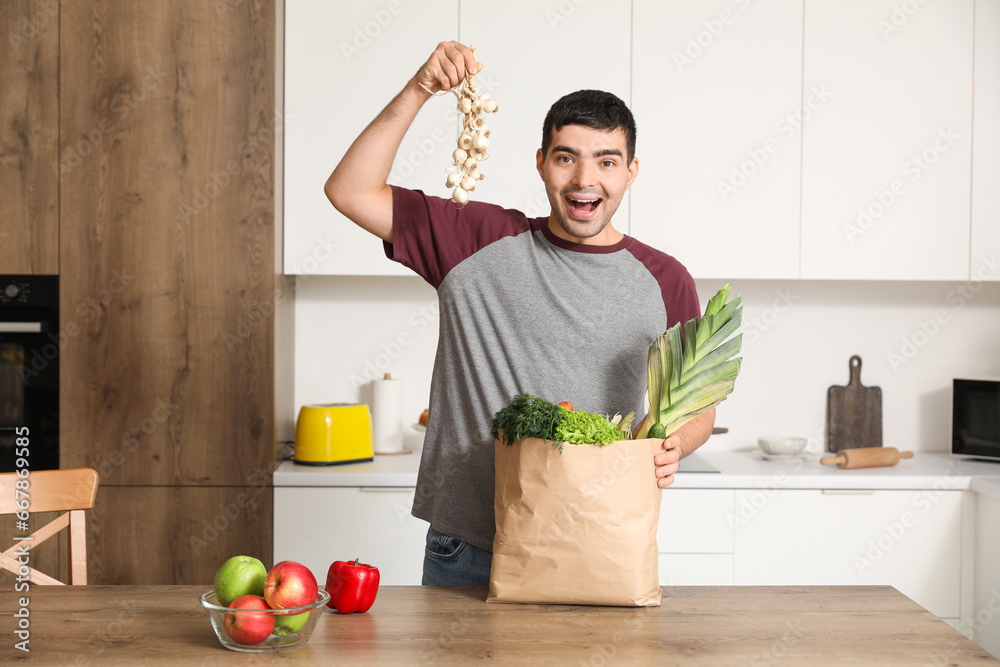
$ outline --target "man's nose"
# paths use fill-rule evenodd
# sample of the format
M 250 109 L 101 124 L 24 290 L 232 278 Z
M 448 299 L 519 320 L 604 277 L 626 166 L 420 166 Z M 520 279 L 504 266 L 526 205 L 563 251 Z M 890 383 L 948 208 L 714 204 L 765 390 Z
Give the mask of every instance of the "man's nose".
M 573 181 L 575 185 L 581 188 L 587 188 L 595 185 L 597 181 L 596 176 L 597 171 L 595 166 L 586 161 L 577 161 L 573 174 Z

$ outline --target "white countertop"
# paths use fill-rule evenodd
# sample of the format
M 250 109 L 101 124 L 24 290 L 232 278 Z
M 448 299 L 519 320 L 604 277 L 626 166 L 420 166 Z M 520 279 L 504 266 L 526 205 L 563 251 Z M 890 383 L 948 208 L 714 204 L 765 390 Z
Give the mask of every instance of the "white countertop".
M 813 454 L 797 461 L 769 461 L 750 451 L 717 452 L 706 449 L 697 451 L 691 465 L 699 458 L 720 472 L 685 472 L 685 459 L 671 488 L 734 489 L 777 488 L 788 489 L 932 489 L 972 490 L 1000 500 L 1000 463 L 959 458 L 947 453 L 915 452 L 913 459 L 904 459 L 894 466 L 848 470 L 819 464 L 820 454 Z M 275 472 L 272 483 L 276 487 L 415 487 L 420 457 L 419 451 L 408 454 L 386 456 L 376 455 L 374 461 L 331 466 L 305 466 L 284 460 Z

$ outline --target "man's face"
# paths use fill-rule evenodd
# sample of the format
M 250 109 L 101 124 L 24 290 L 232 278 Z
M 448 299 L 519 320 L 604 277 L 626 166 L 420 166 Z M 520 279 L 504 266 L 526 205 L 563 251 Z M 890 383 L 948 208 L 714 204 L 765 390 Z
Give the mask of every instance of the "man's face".
M 610 223 L 625 193 L 638 173 L 638 161 L 635 157 L 628 164 L 626 136 L 624 130 L 605 131 L 571 123 L 554 132 L 547 156 L 538 150 L 536 157 L 538 171 L 544 183 L 552 211 L 549 221 L 549 229 L 558 237 L 581 244 L 610 245 L 620 240 L 621 236 Z

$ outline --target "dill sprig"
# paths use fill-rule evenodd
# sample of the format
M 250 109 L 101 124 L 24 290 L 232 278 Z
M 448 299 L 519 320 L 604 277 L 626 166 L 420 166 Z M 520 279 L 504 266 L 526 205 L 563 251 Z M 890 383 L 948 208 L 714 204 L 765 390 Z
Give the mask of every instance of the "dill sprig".
M 532 394 L 520 394 L 514 396 L 512 403 L 495 414 L 491 426 L 491 435 L 495 440 L 499 440 L 508 446 L 520 439 L 534 437 L 549 441 L 554 441 L 557 427 L 569 412 L 565 408 L 548 402 Z

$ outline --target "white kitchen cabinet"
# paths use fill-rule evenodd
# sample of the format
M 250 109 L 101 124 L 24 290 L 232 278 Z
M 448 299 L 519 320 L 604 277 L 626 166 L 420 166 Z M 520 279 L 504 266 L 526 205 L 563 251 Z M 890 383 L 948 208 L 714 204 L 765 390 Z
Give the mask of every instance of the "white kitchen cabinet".
M 939 617 L 956 618 L 960 616 L 962 492 L 938 490 L 914 491 L 892 490 L 862 491 L 780 490 L 762 495 L 760 491 L 736 490 L 735 507 L 751 507 L 755 511 L 741 512 L 735 530 L 735 585 L 891 585 Z
M 710 585 L 733 585 L 734 546 L 733 517 L 734 489 L 682 489 L 668 488 L 663 491 L 657 538 L 659 557 L 658 572 L 661 586 Z
M 420 585 L 428 523 L 410 515 L 415 489 L 399 487 L 286 487 L 274 489 L 274 562 L 293 560 L 303 563 L 315 574 L 321 586 L 325 583 L 328 569 L 334 561 L 358 558 L 379 568 L 382 585 Z
M 382 242 L 349 221 L 332 207 L 323 191 L 326 179 L 357 136 L 391 100 L 434 49 L 438 41 L 456 38 L 458 29 L 458 4 L 442 0 L 363 0 L 347 3 L 318 0 L 285 0 L 284 94 L 284 274 L 413 275 L 410 271 L 385 257 Z M 436 97 L 427 102 L 405 137 L 390 172 L 389 183 L 444 193 L 444 171 L 454 147 L 458 118 L 454 97 Z
M 973 118 L 972 189 L 972 215 L 970 271 L 972 280 L 1000 280 L 1000 189 L 1000 88 L 1000 0 L 975 0 L 975 92 Z
M 323 583 L 331 562 L 357 557 L 379 567 L 382 582 L 388 585 L 420 585 L 427 523 L 411 516 L 414 488 L 392 487 L 296 487 L 276 487 L 274 495 L 274 562 L 291 559 L 306 564 Z M 733 584 L 733 489 L 669 489 L 664 492 L 657 535 L 660 554 L 660 577 L 662 585 L 716 585 Z
M 969 273 L 970 168 L 972 140 L 973 0 L 956 0 L 944 3 L 900 2 L 893 0 L 807 0 L 804 21 L 804 90 L 823 88 L 830 98 L 803 128 L 801 277 L 805 279 L 926 280 L 967 280 Z
M 996 656 L 1000 656 L 1000 567 L 1000 500 L 980 493 L 977 498 L 976 527 L 975 590 L 973 597 L 973 615 L 963 619 L 959 629 L 964 632 L 971 628 L 973 632 L 973 640 Z
M 500 111 L 487 117 L 491 132 L 490 156 L 481 169 L 485 177 L 474 194 L 474 198 L 523 211 L 529 217 L 548 216 L 550 208 L 536 165 L 536 152 L 541 147 L 543 121 L 550 106 L 563 95 L 581 89 L 598 89 L 610 92 L 628 102 L 630 98 L 630 5 L 629 1 L 540 3 L 533 0 L 508 0 L 504 2 L 484 2 L 480 0 L 460 0 L 460 34 L 462 42 L 476 48 L 485 70 L 477 78 L 479 84 L 497 99 Z M 614 219 L 616 228 L 628 233 L 628 199 L 627 195 Z
M 721 586 L 734 584 L 734 554 L 682 554 L 660 553 L 658 559 L 658 577 L 661 586 Z
M 717 0 L 710 2 L 636 0 L 633 4 L 632 107 L 637 119 L 639 175 L 632 189 L 632 235 L 680 260 L 696 278 L 799 278 L 800 182 L 801 129 L 812 117 L 828 113 L 826 95 L 820 84 L 802 89 L 802 0 L 783 0 L 751 3 L 744 0 Z
M 732 520 L 734 493 L 733 489 L 682 489 L 668 488 L 663 491 L 657 538 L 658 548 L 661 553 L 675 553 L 696 554 L 703 553 L 732 554 L 734 545 Z

